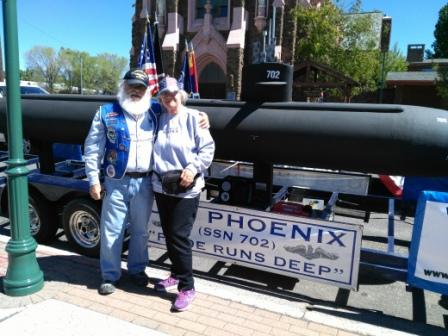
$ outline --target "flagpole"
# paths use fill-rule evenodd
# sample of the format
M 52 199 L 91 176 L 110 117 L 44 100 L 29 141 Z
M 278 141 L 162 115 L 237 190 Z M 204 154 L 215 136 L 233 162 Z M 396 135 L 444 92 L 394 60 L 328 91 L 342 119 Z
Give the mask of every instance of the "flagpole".
M 157 11 L 155 12 L 154 31 L 153 47 L 157 73 L 157 75 L 159 82 L 162 81 L 165 76 L 165 74 L 162 55 L 162 50 L 161 50 L 159 33 L 158 24 Z

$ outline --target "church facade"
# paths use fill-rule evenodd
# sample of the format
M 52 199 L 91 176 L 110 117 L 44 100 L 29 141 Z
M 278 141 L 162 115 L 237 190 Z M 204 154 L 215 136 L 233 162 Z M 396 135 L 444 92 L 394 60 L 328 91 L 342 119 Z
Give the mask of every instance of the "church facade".
M 132 31 L 131 65 L 135 67 L 145 28 L 146 17 L 159 22 L 159 35 L 162 45 L 162 50 L 165 74 L 178 77 L 182 64 L 186 41 L 192 45 L 195 53 L 198 72 L 201 98 L 240 98 L 244 64 L 267 62 L 280 62 L 294 65 L 297 23 L 291 10 L 299 6 L 319 6 L 321 0 L 184 0 L 136 0 Z

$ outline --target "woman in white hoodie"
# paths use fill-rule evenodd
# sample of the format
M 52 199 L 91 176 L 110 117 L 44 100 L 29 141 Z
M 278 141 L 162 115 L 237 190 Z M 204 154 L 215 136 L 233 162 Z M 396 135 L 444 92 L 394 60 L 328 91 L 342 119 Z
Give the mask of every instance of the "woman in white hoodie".
M 188 309 L 194 299 L 195 295 L 192 267 L 192 251 L 189 238 L 198 208 L 200 194 L 205 184 L 204 179 L 204 173 L 211 164 L 214 156 L 215 145 L 208 129 L 198 127 L 198 112 L 184 106 L 188 95 L 179 88 L 175 78 L 167 77 L 164 89 L 160 90 L 159 99 L 163 108 L 163 112 L 160 117 L 156 141 L 154 145 L 153 157 L 154 161 L 152 182 L 162 227 L 165 237 L 168 255 L 172 264 L 170 277 L 157 283 L 155 287 L 157 291 L 164 291 L 177 286 L 179 293 L 173 305 L 173 310 L 180 311 Z

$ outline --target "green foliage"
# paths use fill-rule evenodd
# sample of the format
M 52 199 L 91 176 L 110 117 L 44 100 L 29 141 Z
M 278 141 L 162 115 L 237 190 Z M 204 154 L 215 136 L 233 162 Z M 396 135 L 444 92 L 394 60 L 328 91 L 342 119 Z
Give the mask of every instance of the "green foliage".
M 444 108 L 448 108 L 448 67 L 446 66 L 444 67 L 438 67 L 437 70 L 438 74 L 438 78 L 436 86 L 437 93 L 444 101 Z
M 125 58 L 115 55 L 107 53 L 103 53 L 96 57 L 96 75 L 95 87 L 99 89 L 104 93 L 112 94 L 117 92 L 118 85 L 117 84 L 120 79 L 125 68 L 127 64 L 127 60 Z
M 381 77 L 381 54 L 378 48 L 378 35 L 374 28 L 374 18 L 370 15 L 345 15 L 340 8 L 328 0 L 319 8 L 308 8 L 300 7 L 296 9 L 295 14 L 298 24 L 298 37 L 296 58 L 295 62 L 311 61 L 328 65 L 359 83 L 359 87 L 354 88 L 351 94 L 355 95 L 364 92 L 376 90 Z M 400 55 L 396 47 L 393 51 L 388 53 L 385 71 L 399 71 L 407 67 L 404 57 Z M 356 0 L 351 5 L 348 12 L 353 14 L 361 12 L 362 0 Z
M 441 8 L 439 12 L 439 18 L 436 24 L 434 33 L 435 41 L 432 46 L 435 52 L 432 54 L 433 58 L 448 58 L 448 4 L 447 4 Z
M 114 94 L 117 90 L 119 80 L 127 65 L 127 60 L 123 57 L 111 54 L 101 54 L 97 56 L 92 56 L 86 52 L 65 48 L 61 48 L 57 54 L 52 48 L 44 47 L 35 47 L 26 53 L 27 69 L 22 72 L 22 79 L 41 81 L 47 82 L 50 92 L 55 92 L 55 83 L 64 85 L 58 91 L 68 93 L 81 93 L 81 88 L 83 93 L 95 93 Z
M 36 79 L 40 77 L 47 83 L 49 92 L 54 92 L 54 85 L 58 79 L 61 67 L 60 59 L 56 53 L 53 48 L 42 46 L 35 46 L 25 54 L 26 61 L 28 66 L 27 70 L 35 73 Z
M 439 12 L 439 17 L 435 27 L 434 35 L 435 39 L 434 43 L 432 44 L 433 52 L 427 52 L 427 56 L 431 58 L 448 58 L 448 4 L 447 4 L 441 8 Z M 435 68 L 438 74 L 438 79 L 436 84 L 436 88 L 438 96 L 441 97 L 445 108 L 448 108 L 448 66 L 440 66 Z
M 298 22 L 297 41 L 297 53 L 296 57 L 299 62 L 308 61 L 312 61 L 331 65 L 333 51 L 335 51 L 339 42 L 343 36 L 341 30 L 343 18 L 342 12 L 329 1 L 325 1 L 319 9 L 315 8 L 306 8 L 300 5 L 295 11 L 295 16 Z
M 39 82 L 43 81 L 43 79 L 35 70 L 31 69 L 27 69 L 25 70 L 19 70 L 20 72 L 20 79 L 24 81 L 35 81 Z
M 405 56 L 403 56 L 398 47 L 398 43 L 395 43 L 394 47 L 389 51 L 386 59 L 385 68 L 385 72 L 393 72 L 391 71 L 400 72 L 407 71 L 408 65 Z
M 59 56 L 63 65 L 61 71 L 61 78 L 64 84 L 64 91 L 67 93 L 73 93 L 73 88 L 77 93 L 81 93 L 81 71 L 84 78 L 84 63 L 86 62 L 86 58 L 91 56 L 86 53 L 70 49 L 61 48 L 59 52 Z M 82 78 L 82 86 L 85 86 L 85 80 L 86 79 Z

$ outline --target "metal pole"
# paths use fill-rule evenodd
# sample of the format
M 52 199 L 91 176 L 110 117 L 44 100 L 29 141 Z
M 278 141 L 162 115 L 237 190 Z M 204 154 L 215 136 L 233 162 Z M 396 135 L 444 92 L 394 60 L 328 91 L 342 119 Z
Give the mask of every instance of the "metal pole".
M 272 34 L 270 43 L 274 45 L 274 49 L 275 48 L 276 42 L 276 27 L 275 29 L 276 21 L 276 8 L 277 7 L 273 6 L 272 24 Z
M 266 44 L 267 31 L 265 30 L 263 30 L 262 35 L 262 62 L 265 63 L 266 63 L 267 59 Z
M 381 84 L 379 95 L 379 102 L 380 104 L 383 103 L 383 98 L 384 82 L 385 78 L 384 74 L 385 66 L 386 52 L 382 52 L 381 70 L 381 80 L 380 78 L 381 83 L 380 86 Z
M 83 59 L 81 54 L 80 63 L 80 93 L 82 96 L 83 92 Z
M 5 43 L 5 55 L 7 94 L 7 125 L 9 156 L 7 174 L 8 178 L 7 183 L 9 202 L 9 211 L 11 226 L 11 238 L 5 247 L 8 254 L 8 268 L 3 283 L 4 293 L 11 296 L 20 296 L 32 294 L 43 288 L 43 274 L 37 262 L 35 252 L 37 245 L 35 241 L 31 236 L 30 231 L 28 205 L 28 192 L 27 175 L 29 174 L 23 154 L 22 125 L 21 103 L 19 85 L 20 81 L 19 74 L 19 63 L 17 21 L 17 7 L 16 0 L 3 0 L 3 15 Z

